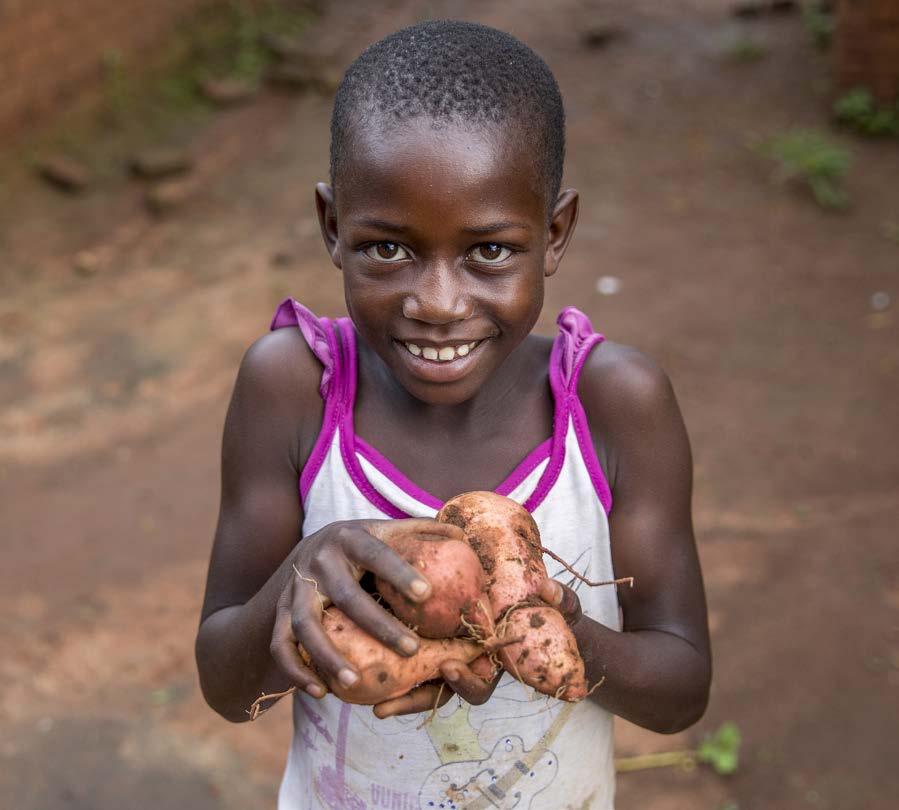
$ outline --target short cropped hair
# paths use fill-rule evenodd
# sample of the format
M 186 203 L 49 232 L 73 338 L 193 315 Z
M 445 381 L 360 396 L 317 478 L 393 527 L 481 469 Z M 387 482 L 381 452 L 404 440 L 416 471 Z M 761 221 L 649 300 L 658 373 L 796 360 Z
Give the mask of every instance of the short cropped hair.
M 565 148 L 565 115 L 560 91 L 551 70 L 533 50 L 510 34 L 483 25 L 459 21 L 427 21 L 398 31 L 368 47 L 348 68 L 336 92 L 331 122 L 330 174 L 335 186 L 356 126 L 400 123 L 414 118 L 428 118 L 436 122 L 486 129 L 511 130 L 533 148 L 536 167 L 542 176 L 551 210 L 561 186 Z

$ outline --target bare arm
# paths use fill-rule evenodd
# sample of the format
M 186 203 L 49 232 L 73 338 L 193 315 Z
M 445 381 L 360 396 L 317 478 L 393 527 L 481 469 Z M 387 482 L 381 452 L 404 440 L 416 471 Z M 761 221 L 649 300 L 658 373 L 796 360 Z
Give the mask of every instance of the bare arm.
M 322 406 L 316 390 L 322 369 L 294 330 L 280 330 L 258 340 L 246 354 L 240 368 L 224 426 L 222 453 L 221 502 L 196 649 L 201 686 L 208 703 L 233 722 L 248 719 L 244 711 L 261 692 L 281 691 L 290 685 L 269 654 L 277 602 L 292 574 L 291 554 L 299 540 L 302 515 L 298 494 L 298 471 L 301 467 L 301 443 L 307 452 L 315 438 L 302 435 L 302 425 L 320 421 Z
M 590 698 L 611 711 L 639 725 L 665 734 L 679 731 L 698 721 L 706 708 L 711 676 L 711 660 L 703 583 L 693 535 L 691 510 L 692 462 L 687 435 L 672 388 L 664 372 L 638 352 L 608 343 L 594 350 L 587 363 L 579 388 L 596 444 L 613 489 L 614 503 L 610 518 L 613 564 L 617 576 L 634 576 L 636 585 L 618 589 L 624 620 L 623 633 L 617 633 L 586 617 L 573 625 L 591 683 L 606 679 Z
M 262 693 L 280 692 L 294 686 L 320 698 L 327 692 L 323 678 L 352 688 L 359 676 L 328 638 L 321 624 L 322 598 L 331 600 L 365 631 L 404 656 L 418 650 L 418 637 L 374 601 L 357 582 L 364 569 L 384 578 L 414 601 L 430 596 L 429 584 L 385 543 L 394 535 L 407 533 L 431 536 L 435 532 L 433 520 L 334 522 L 299 542 L 303 517 L 298 492 L 298 474 L 313 444 L 321 421 L 322 405 L 317 391 L 321 369 L 296 330 L 281 330 L 257 341 L 243 360 L 228 413 L 223 438 L 221 504 L 196 649 L 201 686 L 207 702 L 229 721 L 248 720 L 247 708 Z M 308 653 L 315 668 L 301 660 L 299 645 Z

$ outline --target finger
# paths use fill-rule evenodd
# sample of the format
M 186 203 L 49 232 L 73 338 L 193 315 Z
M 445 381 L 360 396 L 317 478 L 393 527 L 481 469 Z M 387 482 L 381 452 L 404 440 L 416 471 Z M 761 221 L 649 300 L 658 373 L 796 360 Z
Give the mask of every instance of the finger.
M 488 680 L 486 680 L 471 670 L 464 662 L 451 660 L 443 663 L 440 667 L 441 673 L 454 692 L 467 702 L 473 705 L 480 705 L 486 702 L 494 692 L 501 673 Z
M 351 562 L 385 580 L 413 601 L 419 602 L 429 597 L 431 593 L 431 586 L 416 569 L 401 557 L 383 540 L 363 529 L 353 528 L 347 536 L 343 544 L 344 550 Z
M 562 590 L 562 597 L 561 602 L 557 608 L 562 614 L 569 625 L 574 625 L 579 621 L 582 616 L 582 610 L 579 598 L 573 589 L 563 584 L 559 583 Z
M 345 576 L 339 579 L 332 586 L 334 604 L 338 607 L 363 630 L 400 655 L 405 656 L 415 655 L 419 648 L 419 641 L 415 633 L 386 610 L 351 577 Z
M 556 608 L 565 617 L 567 624 L 572 625 L 579 621 L 582 615 L 582 609 L 578 596 L 574 590 L 560 582 L 550 579 L 546 579 L 541 584 L 539 590 L 540 597 L 550 605 Z
M 313 671 L 303 663 L 291 626 L 291 615 L 288 609 L 279 609 L 277 613 L 270 646 L 270 652 L 274 661 L 283 674 L 296 686 L 316 698 L 321 698 L 326 694 L 327 688 Z
M 539 590 L 539 596 L 549 605 L 558 608 L 562 601 L 563 597 L 562 585 L 555 580 L 547 578 L 541 584 Z
M 313 588 L 298 578 L 294 584 L 294 593 L 290 613 L 290 629 L 294 638 L 304 649 L 317 668 L 326 677 L 334 678 L 345 687 L 350 688 L 358 682 L 359 676 L 343 655 L 337 649 L 327 636 L 321 623 L 322 610 Z
M 408 714 L 414 714 L 433 710 L 445 704 L 453 694 L 453 690 L 444 684 L 433 684 L 429 683 L 421 686 L 400 697 L 377 704 L 372 708 L 375 716 L 382 719 L 392 716 Z
M 386 541 L 387 537 L 410 534 L 424 537 L 429 539 L 436 538 L 450 539 L 464 541 L 465 537 L 464 531 L 454 524 L 439 522 L 431 518 L 409 518 L 397 520 L 372 521 L 370 531 L 375 536 Z

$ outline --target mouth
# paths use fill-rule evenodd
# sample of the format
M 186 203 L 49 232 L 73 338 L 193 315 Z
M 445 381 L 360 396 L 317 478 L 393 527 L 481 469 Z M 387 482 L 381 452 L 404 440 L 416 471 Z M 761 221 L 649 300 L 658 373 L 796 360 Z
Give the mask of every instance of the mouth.
M 464 376 L 473 364 L 482 347 L 489 340 L 485 338 L 467 342 L 423 345 L 412 342 L 395 339 L 394 345 L 404 362 L 417 377 L 433 382 L 451 382 Z
M 412 342 L 398 341 L 410 354 L 416 357 L 420 357 L 427 361 L 442 363 L 452 362 L 459 358 L 466 356 L 481 344 L 484 340 L 477 340 L 466 343 L 457 344 L 427 345 L 421 346 Z

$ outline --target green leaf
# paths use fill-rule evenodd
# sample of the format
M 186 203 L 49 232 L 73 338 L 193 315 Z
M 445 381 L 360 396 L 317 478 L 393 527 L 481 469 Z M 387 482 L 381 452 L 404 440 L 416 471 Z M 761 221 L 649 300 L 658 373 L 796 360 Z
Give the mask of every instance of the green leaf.
M 706 736 L 698 751 L 698 759 L 702 762 L 708 764 L 719 774 L 732 774 L 737 770 L 741 735 L 739 729 L 734 723 L 724 723 L 714 734 Z

